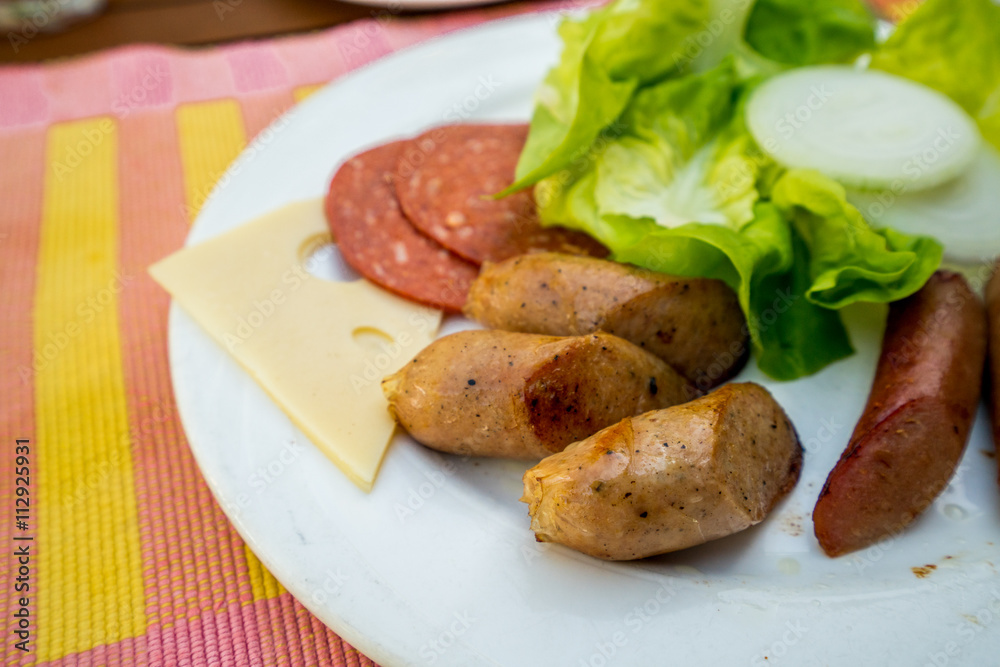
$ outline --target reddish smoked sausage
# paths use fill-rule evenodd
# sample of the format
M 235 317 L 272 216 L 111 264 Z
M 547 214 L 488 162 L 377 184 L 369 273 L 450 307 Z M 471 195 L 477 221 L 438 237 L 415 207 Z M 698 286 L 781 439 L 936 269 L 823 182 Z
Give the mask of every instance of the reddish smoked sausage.
M 835 557 L 867 546 L 882 538 L 897 534 L 918 516 L 947 485 L 964 450 L 978 404 L 986 350 L 986 320 L 984 306 L 960 275 L 938 270 L 918 293 L 891 305 L 881 353 L 868 402 L 845 450 L 826 482 L 813 512 L 816 538 L 828 556 Z
M 989 325 L 989 341 L 988 345 L 989 365 L 990 406 L 994 445 L 1000 455 L 1000 264 L 994 268 L 993 274 L 987 285 L 985 294 Z M 1000 483 L 1000 469 L 998 469 L 998 483 Z

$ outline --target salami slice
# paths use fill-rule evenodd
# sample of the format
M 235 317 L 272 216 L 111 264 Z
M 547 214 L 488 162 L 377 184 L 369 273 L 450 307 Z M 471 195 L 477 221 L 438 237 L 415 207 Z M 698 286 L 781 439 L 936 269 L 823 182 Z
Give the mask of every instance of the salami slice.
M 523 191 L 499 200 L 488 198 L 513 182 L 516 165 L 527 135 L 527 125 L 484 125 L 463 124 L 438 127 L 428 131 L 412 140 L 401 157 L 397 172 L 396 189 L 402 210 L 415 227 L 455 253 L 472 262 L 498 261 L 531 251 L 548 251 L 604 257 L 609 253 L 602 245 L 583 233 L 557 227 L 542 227 L 536 213 L 536 206 L 530 191 Z
M 358 272 L 373 282 L 404 297 L 435 307 L 454 312 L 460 311 L 471 283 L 478 274 L 478 268 L 417 231 L 401 212 L 393 186 L 394 172 L 406 141 L 398 141 L 368 150 L 350 159 L 339 168 L 331 182 L 325 205 L 327 219 L 333 236 L 345 261 Z

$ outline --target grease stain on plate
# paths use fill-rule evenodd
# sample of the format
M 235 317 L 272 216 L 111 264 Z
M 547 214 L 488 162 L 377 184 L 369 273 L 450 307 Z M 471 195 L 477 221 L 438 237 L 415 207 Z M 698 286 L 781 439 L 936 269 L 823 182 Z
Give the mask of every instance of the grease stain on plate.
M 801 564 L 796 559 L 787 557 L 779 560 L 777 564 L 779 571 L 787 575 L 796 575 L 800 573 L 801 569 Z

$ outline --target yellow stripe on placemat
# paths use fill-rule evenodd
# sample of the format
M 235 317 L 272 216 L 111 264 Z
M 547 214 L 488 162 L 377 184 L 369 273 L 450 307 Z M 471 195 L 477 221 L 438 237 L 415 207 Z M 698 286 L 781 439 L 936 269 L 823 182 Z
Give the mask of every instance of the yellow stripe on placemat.
M 194 219 L 208 195 L 233 159 L 237 157 L 247 141 L 241 109 L 235 99 L 182 105 L 176 111 L 178 140 L 181 150 L 186 196 L 190 220 Z M 272 598 L 285 591 L 247 547 L 245 554 L 253 600 Z
M 247 140 L 242 114 L 238 103 L 233 99 L 180 105 L 175 112 L 184 174 L 186 205 L 189 221 L 193 221 L 207 198 L 229 165 L 245 147 Z
M 114 119 L 99 118 L 51 126 L 47 139 L 47 164 L 34 310 L 36 417 L 38 431 L 37 510 L 38 581 L 34 588 L 37 604 L 37 660 L 41 662 L 143 634 L 147 626 L 118 314 L 119 294 L 132 278 L 118 273 L 118 130 Z
M 245 553 L 254 601 L 273 598 L 284 593 L 285 589 L 261 563 L 249 548 L 245 546 Z
M 296 88 L 293 92 L 293 97 L 296 102 L 300 102 L 308 97 L 324 86 L 326 84 L 311 84 Z

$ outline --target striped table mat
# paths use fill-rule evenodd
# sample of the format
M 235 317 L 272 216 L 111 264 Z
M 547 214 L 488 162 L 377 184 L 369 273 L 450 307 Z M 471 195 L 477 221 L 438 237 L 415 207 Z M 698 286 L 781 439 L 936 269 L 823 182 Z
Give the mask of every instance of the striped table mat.
M 167 350 L 168 295 L 147 276 L 147 265 L 178 249 L 214 183 L 253 136 L 320 85 L 376 58 L 432 36 L 538 6 L 516 5 L 408 19 L 373 10 L 372 18 L 315 34 L 194 51 L 147 46 L 124 48 L 62 63 L 0 68 L 0 434 L 0 494 L 5 515 L 0 524 L 0 543 L 8 554 L 0 574 L 3 596 L 2 653 L 4 665 L 371 665 L 370 661 L 319 622 L 282 587 L 244 544 L 211 495 L 192 458 L 172 396 Z

